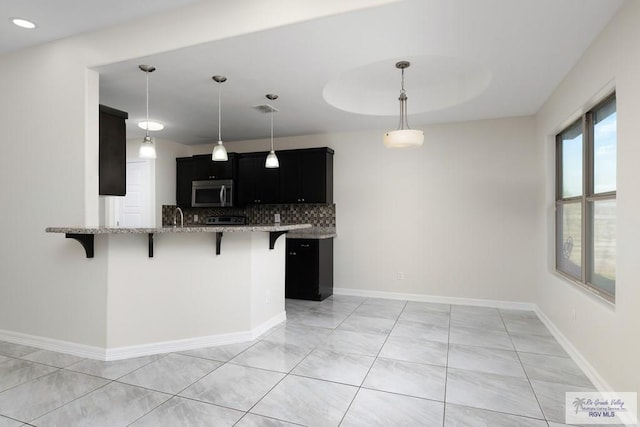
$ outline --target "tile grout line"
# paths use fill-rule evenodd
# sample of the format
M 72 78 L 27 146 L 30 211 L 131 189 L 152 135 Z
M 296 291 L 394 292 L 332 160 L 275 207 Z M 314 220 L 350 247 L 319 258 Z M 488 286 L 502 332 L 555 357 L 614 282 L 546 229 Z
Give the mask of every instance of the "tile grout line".
M 261 342 L 263 342 L 262 337 L 267 337 L 281 329 L 285 328 L 287 324 L 284 324 L 277 328 L 276 328 L 266 335 L 262 335 L 254 340 L 255 342 L 237 354 L 225 361 L 209 359 L 199 356 L 191 356 L 194 357 L 198 357 L 207 360 L 211 360 L 222 363 L 221 365 L 201 378 L 182 390 L 182 392 L 204 378 L 205 377 L 226 365 L 239 366 L 244 368 L 259 369 L 265 371 L 282 374 L 284 372 L 273 371 L 268 369 L 251 366 L 240 365 L 231 361 L 237 357 L 243 354 Z M 234 425 L 240 422 L 257 404 L 279 384 L 289 375 L 285 373 L 285 376 L 270 388 L 255 404 L 245 411 L 214 403 L 198 399 L 192 397 L 178 396 L 179 397 L 203 403 L 237 411 L 244 412 L 244 414 Z
M 129 425 L 133 424 L 154 411 L 158 408 L 174 398 L 180 398 L 218 407 L 245 413 L 238 421 L 239 422 L 249 412 L 247 412 L 230 407 L 198 399 L 179 395 L 184 391 L 225 365 L 230 364 L 236 366 L 243 366 L 229 363 L 231 359 L 235 358 L 246 351 L 262 340 L 255 339 L 256 342 L 240 352 L 229 360 L 223 361 L 215 360 L 197 356 L 193 356 L 177 352 L 175 353 L 169 353 L 166 355 L 174 354 L 186 357 L 190 357 L 203 360 L 219 363 L 221 363 L 221 365 L 208 372 L 176 393 L 168 393 L 150 388 L 117 381 L 122 384 L 130 385 L 146 389 L 155 392 L 169 395 L 170 397 L 153 408 L 129 424 Z M 131 372 L 120 377 L 119 379 L 153 363 L 158 361 L 158 359 Z M 258 370 L 262 368 L 254 368 Z
M 319 344 L 317 344 L 313 347 L 311 347 L 310 351 L 294 366 L 290 370 L 284 374 L 283 378 L 280 380 L 272 387 L 253 405 L 247 410 L 245 414 L 241 419 L 245 417 L 252 410 L 265 398 L 280 384 L 289 376 L 297 376 L 291 372 L 298 366 L 314 351 L 318 348 Z M 333 329 L 331 333 L 327 335 L 324 339 L 328 338 L 337 328 L 341 324 L 360 306 L 362 305 L 363 301 L 357 307 L 352 310 L 346 318 L 335 327 L 331 329 Z M 311 326 L 305 325 L 308 327 L 317 327 L 315 326 Z M 306 312 L 310 309 L 305 309 Z M 283 327 L 286 328 L 286 323 Z M 270 371 L 273 372 L 278 372 L 276 371 Z M 329 381 L 324 381 L 328 382 L 332 383 Z M 290 422 L 289 420 L 285 422 Z
M 359 388 L 342 418 L 341 423 L 343 420 L 361 389 L 368 390 L 379 391 L 385 393 L 393 394 L 394 395 L 441 403 L 445 403 L 435 399 L 430 399 L 413 395 L 395 392 L 385 391 L 375 389 L 371 389 L 363 386 L 364 380 L 371 370 L 373 365 L 377 359 L 378 359 L 384 345 L 390 336 L 391 331 L 384 335 L 386 335 L 385 341 L 380 348 L 376 356 L 374 356 L 374 361 L 365 376 L 359 387 L 353 385 L 330 380 L 306 376 L 292 373 L 295 367 L 289 372 L 285 373 L 285 377 L 262 397 L 249 411 L 259 403 L 274 388 L 288 376 L 307 378 L 316 381 L 324 382 L 332 384 L 337 384 Z M 402 311 L 397 315 L 391 330 L 396 325 L 405 309 L 408 301 L 404 301 L 404 305 Z M 306 359 L 310 353 L 318 349 L 319 345 L 318 343 L 296 366 L 296 367 Z M 417 362 L 408 362 L 411 363 L 417 363 L 424 365 L 442 367 L 441 365 L 428 364 Z M 299 326 L 308 327 L 318 327 L 316 326 L 301 324 Z M 351 311 L 351 312 L 347 318 L 357 310 L 357 307 Z M 362 356 L 361 354 L 353 353 L 345 353 L 348 354 L 352 354 Z M 332 329 L 336 330 L 342 322 Z M 364 304 L 366 300 L 357 306 L 359 307 Z M 268 371 L 282 373 L 282 372 L 267 370 Z M 330 333 L 325 339 L 329 337 Z
M 522 368 L 530 388 L 535 398 L 541 413 L 544 421 L 549 425 L 550 419 L 549 421 L 541 405 L 537 394 L 534 389 L 528 374 L 517 350 L 515 345 L 512 340 L 511 333 L 508 328 L 501 311 L 499 309 L 498 311 L 501 319 L 505 327 L 507 334 L 512 345 L 519 362 Z
M 60 368 L 56 371 L 49 373 L 48 376 L 57 372 L 63 371 L 90 376 L 108 381 L 105 384 L 95 389 L 89 391 L 47 412 L 28 422 L 29 423 L 35 421 L 64 407 L 99 390 L 103 389 L 113 383 L 117 383 L 132 386 L 131 384 L 120 382 L 119 379 L 155 362 L 167 356 L 165 355 L 153 360 L 144 365 L 139 367 L 128 373 L 121 376 L 116 379 L 105 378 L 97 375 L 80 372 L 66 369 L 78 363 L 82 363 L 82 361 L 77 362 L 65 368 Z M 154 392 L 158 392 L 157 390 L 147 389 Z M 170 399 L 170 398 L 163 402 L 158 406 Z M 84 360 L 93 360 L 84 358 Z M 41 376 L 40 378 L 45 376 Z
M 338 425 L 341 425 L 352 406 L 355 400 L 363 388 L 364 382 L 376 363 L 381 352 L 390 336 L 391 333 L 405 309 L 408 301 L 404 301 L 404 304 L 401 311 L 397 316 L 392 327 L 390 329 L 388 334 L 387 332 L 385 339 L 377 353 L 371 365 L 364 376 L 363 379 L 358 387 L 356 392 L 354 396 L 343 415 Z M 369 298 L 366 298 L 358 307 L 362 306 Z M 367 387 L 363 389 L 368 390 Z
M 70 401 L 63 404 L 43 414 L 42 414 L 35 418 L 29 421 L 28 424 L 37 420 L 62 408 L 86 396 L 104 388 L 114 382 L 116 380 L 108 380 L 107 383 L 95 389 L 89 391 L 75 398 Z
M 450 303 L 448 312 L 449 316 L 449 322 L 447 340 L 447 351 L 445 365 L 445 381 L 444 385 L 443 406 L 442 423 L 443 427 L 445 426 L 446 417 L 447 399 L 447 389 L 449 369 L 449 358 L 451 342 L 451 337 L 452 315 L 451 317 L 452 311 L 452 306 Z
M 237 366 L 248 368 L 264 370 L 264 371 L 282 373 L 262 368 L 253 367 L 235 364 L 232 360 L 246 352 L 262 341 L 261 337 L 267 337 L 286 326 L 286 324 L 274 329 L 267 334 L 268 331 L 252 341 L 256 341 L 249 346 L 225 361 L 206 358 L 207 357 L 189 355 L 187 354 L 177 353 L 182 355 L 220 363 L 222 364 L 192 383 L 183 389 L 177 394 L 171 397 L 177 397 L 197 402 L 245 413 L 242 416 L 234 425 L 238 423 L 250 413 L 249 411 L 267 395 L 278 384 L 285 378 L 287 374 L 277 383 L 257 402 L 249 410 L 245 411 L 211 402 L 191 397 L 183 396 L 179 395 L 187 389 L 203 379 L 207 376 L 226 365 Z M 153 410 L 148 412 L 145 416 L 156 409 L 155 407 Z
M 330 336 L 350 317 L 357 311 L 357 309 L 361 307 L 369 298 L 367 298 L 362 301 L 351 311 L 350 311 L 348 316 L 346 316 L 344 320 L 334 327 L 332 332 L 325 338 L 325 340 Z M 354 401 L 360 391 L 361 387 L 358 386 L 354 395 L 341 418 L 339 422 L 338 421 L 338 426 L 340 426 Z M 296 367 L 304 360 L 303 358 Z M 362 381 L 363 383 L 366 376 L 366 374 Z M 319 344 L 313 349 L 315 350 L 319 345 Z M 375 364 L 375 358 L 373 362 Z M 308 355 L 304 358 L 308 357 Z M 295 369 L 295 367 L 291 370 Z

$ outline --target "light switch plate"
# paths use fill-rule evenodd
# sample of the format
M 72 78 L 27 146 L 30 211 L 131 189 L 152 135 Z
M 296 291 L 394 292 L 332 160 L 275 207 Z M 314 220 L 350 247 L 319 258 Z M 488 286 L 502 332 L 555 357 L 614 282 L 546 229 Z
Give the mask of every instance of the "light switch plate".
M 280 215 L 279 213 L 275 213 L 274 216 L 274 222 L 276 223 L 280 223 Z

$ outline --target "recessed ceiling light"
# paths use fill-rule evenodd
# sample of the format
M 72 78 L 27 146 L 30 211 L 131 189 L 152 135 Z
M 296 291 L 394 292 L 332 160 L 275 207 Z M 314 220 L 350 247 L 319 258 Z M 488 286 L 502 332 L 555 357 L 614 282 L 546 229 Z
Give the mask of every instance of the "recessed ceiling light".
M 10 20 L 13 24 L 22 28 L 30 29 L 34 29 L 36 26 L 36 24 L 28 20 L 21 18 L 10 18 Z
M 164 129 L 164 125 L 161 123 L 153 121 L 142 121 L 138 123 L 138 126 L 142 129 L 147 130 L 147 122 L 148 124 L 148 130 L 151 131 L 158 131 Z

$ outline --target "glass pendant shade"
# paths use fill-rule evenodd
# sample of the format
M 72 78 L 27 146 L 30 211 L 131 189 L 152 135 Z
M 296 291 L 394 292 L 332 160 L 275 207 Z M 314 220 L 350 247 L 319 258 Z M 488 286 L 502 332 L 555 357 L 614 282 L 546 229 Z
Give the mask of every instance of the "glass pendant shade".
M 140 145 L 138 154 L 139 158 L 150 159 L 156 159 L 157 157 L 155 146 L 151 137 L 145 136 L 143 140 Z
M 215 161 L 227 161 L 228 157 L 227 152 L 221 140 L 219 140 L 217 144 L 214 148 L 212 152 L 212 160 Z
M 383 143 L 388 148 L 405 148 L 422 146 L 424 141 L 424 132 L 420 130 L 404 129 L 392 131 L 384 133 Z
M 271 150 L 268 155 L 265 162 L 265 167 L 268 168 L 279 168 L 279 162 L 278 158 L 273 150 Z

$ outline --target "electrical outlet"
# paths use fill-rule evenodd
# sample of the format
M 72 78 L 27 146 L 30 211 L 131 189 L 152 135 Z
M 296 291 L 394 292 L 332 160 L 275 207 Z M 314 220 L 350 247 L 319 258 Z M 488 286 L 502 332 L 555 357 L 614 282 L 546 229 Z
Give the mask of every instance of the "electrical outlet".
M 398 271 L 397 274 L 397 280 L 404 280 L 405 278 L 405 273 L 402 271 Z
M 280 215 L 279 213 L 275 213 L 274 216 L 274 222 L 276 223 L 280 223 L 281 221 Z
M 194 218 L 194 222 L 198 222 L 198 214 L 194 214 L 193 216 Z

